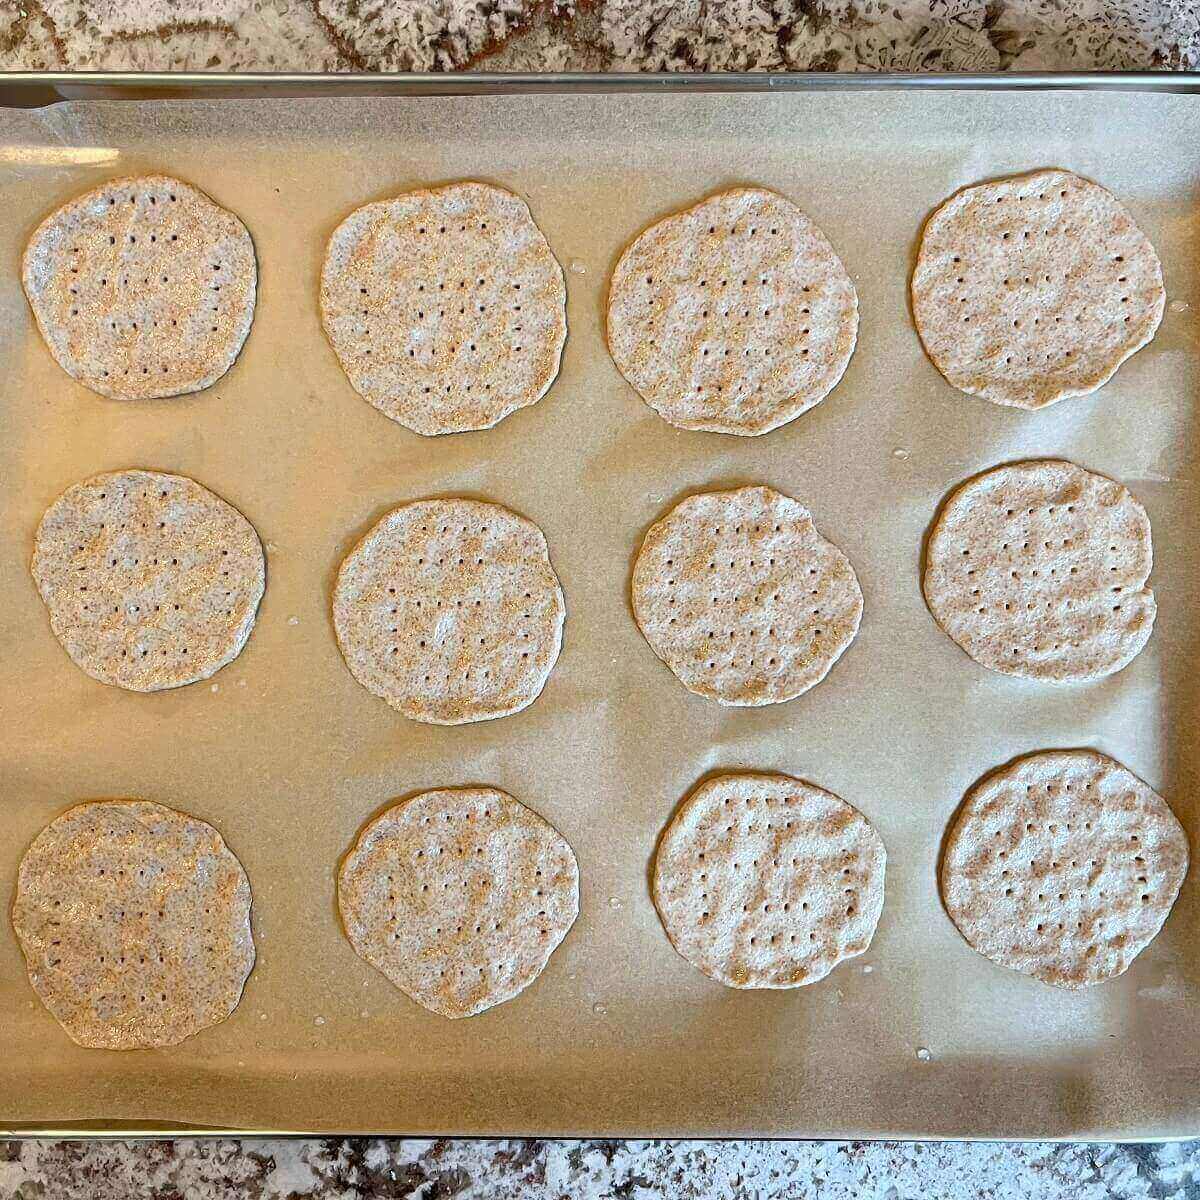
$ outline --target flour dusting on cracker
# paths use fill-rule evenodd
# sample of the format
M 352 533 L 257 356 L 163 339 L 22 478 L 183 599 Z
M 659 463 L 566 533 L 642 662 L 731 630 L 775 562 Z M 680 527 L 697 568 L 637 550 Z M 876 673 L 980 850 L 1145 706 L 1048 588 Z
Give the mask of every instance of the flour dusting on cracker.
M 864 602 L 854 569 L 840 549 L 816 532 L 810 512 L 795 500 L 762 486 L 695 495 L 681 502 L 648 531 L 634 567 L 632 594 L 635 618 L 651 647 L 689 690 L 728 705 L 763 705 L 791 700 L 819 683 L 857 635 Z
M 506 190 L 482 183 L 466 182 L 413 192 L 357 209 L 338 226 L 329 242 L 321 278 L 320 301 L 325 331 L 353 387 L 382 413 L 420 434 L 433 435 L 483 429 L 542 398 L 557 375 L 566 333 L 564 273 L 524 201 Z
M 1035 409 L 1100 388 L 1126 359 L 1152 339 L 1162 317 L 1166 298 L 1160 261 L 1150 243 L 1118 200 L 1107 190 L 1068 171 L 1048 170 L 965 188 L 943 204 L 925 225 L 911 287 L 915 323 L 929 356 L 948 381 L 962 391 L 1006 405 Z
M 1122 670 L 1142 649 L 1151 635 L 1156 613 L 1154 594 L 1146 585 L 1152 564 L 1151 528 L 1144 508 L 1122 484 L 1062 460 L 1039 460 L 997 467 L 963 484 L 947 501 L 928 540 L 923 588 L 931 613 L 947 634 L 980 664 L 1002 673 L 1055 682 L 1080 682 Z
M 546 821 L 504 792 L 490 788 L 460 788 L 423 792 L 387 810 L 364 829 L 339 872 L 338 902 L 347 936 L 355 950 L 408 996 L 437 1014 L 452 1018 L 471 1016 L 514 997 L 538 977 L 578 914 L 578 866 L 569 844 Z
M 235 1010 L 255 958 L 250 921 L 251 892 L 244 869 L 214 828 L 191 816 L 142 800 L 82 803 L 57 818 L 38 835 L 21 861 L 12 918 L 35 992 L 76 1043 L 90 1048 L 123 1049 L 169 1046 L 227 1018 Z
M 875 829 L 859 811 L 827 791 L 803 781 L 779 774 L 739 773 L 717 776 L 700 785 L 685 801 L 664 834 L 655 858 L 653 893 L 664 926 L 677 952 L 708 976 L 735 988 L 791 988 L 819 981 L 841 961 L 868 949 L 884 900 L 885 849 Z
M 438 724 L 459 724 L 509 715 L 531 704 L 541 692 L 559 654 L 566 607 L 542 531 L 533 523 L 496 504 L 461 498 L 410 502 L 388 513 L 359 543 L 342 564 L 335 589 L 333 615 L 338 641 L 346 662 L 358 682 L 411 719 Z
M 36 534 L 32 566 L 35 583 L 49 611 L 51 628 L 77 666 L 100 682 L 146 693 L 185 685 L 210 676 L 238 656 L 249 637 L 265 584 L 265 557 L 256 531 L 237 509 L 189 478 L 165 473 L 133 469 L 94 476 L 69 488 L 45 513 Z
M 825 237 L 799 208 L 778 194 L 761 188 L 741 188 L 722 193 L 652 225 L 629 246 L 616 267 L 610 287 L 607 332 L 612 357 L 624 377 L 661 416 L 680 428 L 748 435 L 764 434 L 807 411 L 829 393 L 844 373 L 857 340 L 858 298 L 846 270 Z
M 1033 753 L 990 775 L 969 792 L 951 827 L 941 868 L 941 889 L 948 913 L 967 941 L 980 953 L 1000 964 L 1061 988 L 1081 988 L 1121 975 L 1156 935 L 1170 912 L 1188 869 L 1187 837 L 1165 800 L 1117 761 L 1089 749 Z
M 81 195 L 47 217 L 34 233 L 24 254 L 22 282 L 42 335 L 60 367 L 93 391 L 116 399 L 144 399 L 174 396 L 207 388 L 229 370 L 248 336 L 255 308 L 257 269 L 253 243 L 242 221 L 192 186 L 171 177 L 154 175 L 115 180 Z

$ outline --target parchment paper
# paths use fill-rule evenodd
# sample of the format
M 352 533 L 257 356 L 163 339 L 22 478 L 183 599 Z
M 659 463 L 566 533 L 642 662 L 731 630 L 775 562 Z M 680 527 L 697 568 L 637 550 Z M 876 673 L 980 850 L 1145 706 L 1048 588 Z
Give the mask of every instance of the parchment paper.
M 1200 100 L 1173 95 L 866 93 L 828 94 L 88 103 L 0 115 L 0 806 L 0 890 L 10 898 L 19 855 L 47 821 L 81 798 L 136 796 L 177 806 L 215 824 L 244 863 L 253 887 L 258 962 L 233 1018 L 171 1050 L 117 1054 L 76 1048 L 32 995 L 11 927 L 0 930 L 0 1122 L 48 1127 L 92 1123 L 435 1133 L 1148 1137 L 1200 1133 L 1200 871 L 1195 868 L 1163 933 L 1120 981 L 1073 995 L 993 966 L 966 946 L 941 909 L 934 876 L 944 825 L 972 781 L 1017 753 L 1085 744 L 1114 755 L 1168 797 L 1197 848 L 1196 426 Z M 568 273 L 570 334 L 560 378 L 544 401 L 485 432 L 427 441 L 390 422 L 352 392 L 322 334 L 314 297 L 327 235 L 355 205 L 461 176 L 491 180 L 522 193 Z M 679 431 L 657 418 L 616 374 L 601 337 L 606 278 L 624 244 L 651 221 L 715 189 L 745 182 L 776 187 L 808 211 L 842 255 L 862 298 L 860 344 L 842 384 L 812 412 L 760 440 Z M 963 183 L 1045 165 L 1071 167 L 1115 189 L 1161 253 L 1171 302 L 1158 337 L 1097 394 L 1030 415 L 956 393 L 924 358 L 910 320 L 906 291 L 916 236 L 930 209 Z M 1148 648 L 1127 670 L 1096 685 L 1056 688 L 1000 677 L 973 664 L 934 626 L 918 590 L 922 535 L 946 491 L 980 468 L 1025 455 L 1061 455 L 1127 482 L 1153 519 L 1158 625 Z M 333 573 L 355 539 L 396 502 L 439 493 L 489 497 L 542 526 L 569 603 L 563 655 L 540 700 L 513 718 L 453 729 L 411 724 L 357 685 L 337 653 L 329 613 Z M 540 980 L 517 1000 L 471 1020 L 448 1022 L 413 1005 L 353 953 L 338 928 L 333 872 L 361 825 L 390 800 L 425 787 L 496 784 L 545 815 L 575 846 L 582 870 L 582 916 Z M 262 293 L 242 358 L 212 390 L 190 398 L 120 404 L 86 392 L 54 364 L 35 332 L 17 280 L 20 248 L 45 211 L 103 178 L 152 168 L 183 176 L 241 214 L 257 243 Z M 871 951 L 809 989 L 735 993 L 702 977 L 671 950 L 648 896 L 647 871 L 657 835 L 678 802 L 705 773 L 742 766 L 794 773 L 836 792 L 869 815 L 889 848 L 886 907 Z M 267 543 L 270 575 L 257 626 L 243 655 L 208 683 L 142 697 L 84 677 L 53 638 L 27 569 L 33 531 L 47 503 L 86 474 L 133 465 L 189 474 L 245 511 Z M 799 498 L 856 566 L 867 604 L 860 636 L 824 683 L 792 704 L 729 711 L 688 693 L 647 648 L 629 612 L 629 568 L 645 528 L 685 493 L 761 481 Z

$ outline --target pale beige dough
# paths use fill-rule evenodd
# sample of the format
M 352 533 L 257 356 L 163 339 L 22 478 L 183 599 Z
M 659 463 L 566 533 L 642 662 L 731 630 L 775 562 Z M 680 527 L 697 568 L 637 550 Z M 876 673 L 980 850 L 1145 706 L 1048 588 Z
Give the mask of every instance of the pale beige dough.
M 940 372 L 958 389 L 1001 404 L 1033 409 L 1096 390 L 1112 376 L 1123 361 L 1151 340 L 1163 315 L 1166 298 L 1161 266 L 1153 247 L 1118 200 L 1105 189 L 1068 171 L 1046 170 L 965 188 L 946 201 L 926 222 L 911 285 L 914 319 L 924 347 Z
M 660 415 L 679 428 L 747 435 L 760 435 L 787 423 L 822 400 L 838 382 L 848 365 L 857 337 L 858 305 L 855 287 L 833 248 L 807 216 L 786 198 L 763 188 L 739 188 L 713 196 L 648 228 L 624 251 L 610 284 L 607 327 L 610 352 L 621 374 Z
M 477 182 L 463 182 L 435 189 L 416 191 L 357 209 L 338 226 L 329 241 L 321 278 L 320 302 L 325 331 L 354 389 L 384 414 L 420 434 L 435 435 L 487 428 L 545 395 L 558 372 L 566 331 L 566 291 L 562 270 L 524 201 L 507 190 Z
M 240 219 L 185 182 L 161 174 L 113 180 L 79 196 L 50 214 L 32 235 L 23 258 L 22 282 L 42 336 L 59 366 L 91 390 L 115 399 L 151 399 L 198 391 L 212 385 L 232 367 L 249 333 L 255 307 L 257 270 L 253 241 Z
M 355 950 L 415 1002 L 444 1017 L 468 1017 L 513 998 L 536 979 L 578 915 L 578 866 L 570 846 L 546 821 L 504 792 L 490 788 L 460 788 L 423 792 L 387 810 L 364 829 L 339 871 L 338 902 L 346 934 Z
M 820 682 L 856 636 L 864 600 L 854 570 L 845 555 L 816 531 L 810 513 L 800 503 L 765 486 L 694 495 L 686 499 L 648 530 L 634 566 L 632 592 L 635 619 L 651 647 L 690 691 L 728 705 L 765 705 L 793 699 Z
M 173 688 L 207 678 L 238 656 L 250 635 L 265 585 L 265 557 L 256 531 L 239 511 L 191 479 L 164 473 L 131 469 L 94 476 L 69 488 L 44 514 L 36 534 L 31 573 L 48 609 L 52 631 L 81 670 L 103 683 L 141 692 Z
M 118 1050 L 170 1046 L 226 1018 L 236 1009 L 255 958 L 250 919 L 251 893 L 245 870 L 214 828 L 194 817 L 143 800 L 85 802 L 65 812 L 39 834 L 20 862 L 12 920 L 32 984 L 41 1000 L 75 1042 L 86 1047 Z
M 450 725 L 505 716 L 528 706 L 541 692 L 560 652 L 566 604 L 540 528 L 499 505 L 464 499 L 441 499 L 406 503 L 386 515 L 347 556 L 339 572 L 333 602 L 334 626 L 344 659 L 359 683 L 413 720 Z
M 964 483 L 947 501 L 928 540 L 923 589 L 931 612 L 943 630 L 979 664 L 1006 674 L 1054 682 L 1080 682 L 1121 670 L 1141 651 L 1150 637 L 1157 609 L 1152 590 L 1145 586 L 1152 566 L 1151 529 L 1145 510 L 1123 485 L 1063 460 L 1040 460 L 996 467 Z
M 992 773 L 968 793 L 951 826 L 941 867 L 941 890 L 948 914 L 968 942 L 987 959 L 1051 984 L 1073 990 L 1120 976 L 1161 929 L 1186 875 L 1189 855 L 1186 834 L 1162 797 L 1115 760 L 1090 750 L 1036 752 Z
M 688 797 L 663 835 L 654 861 L 653 898 L 674 948 L 703 974 L 735 988 L 791 988 L 819 981 L 844 959 L 865 952 L 873 936 L 884 902 L 885 850 L 877 831 L 859 811 L 832 794 L 809 783 L 780 774 L 738 773 L 709 778 Z

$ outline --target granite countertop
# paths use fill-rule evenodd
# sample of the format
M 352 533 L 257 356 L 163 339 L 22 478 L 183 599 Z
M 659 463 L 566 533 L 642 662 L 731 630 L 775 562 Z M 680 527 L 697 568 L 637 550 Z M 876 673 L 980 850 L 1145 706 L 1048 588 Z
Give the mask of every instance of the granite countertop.
M 708 70 L 999 70 L 1200 68 L 1199 0 L 579 0 L 71 0 L 0 0 L 0 68 L 143 70 Z M 295 1200 L 388 1197 L 538 1200 L 564 1197 L 771 1200 L 977 1196 L 1004 1198 L 1200 1197 L 1200 1142 L 1161 1146 L 925 1143 L 582 1141 L 312 1139 L 290 1141 L 0 1142 L 0 1200 L 106 1200 L 110 1198 Z
M 0 65 L 8 69 L 207 70 L 248 71 L 448 70 L 471 66 L 499 70 L 952 70 L 1195 69 L 1200 66 L 1200 5 L 1196 0 L 0 0 Z
M 0 1143 L 0 1200 L 212 1200 L 235 1196 L 253 1200 L 337 1200 L 410 1197 L 416 1200 L 800 1200 L 944 1200 L 981 1197 L 997 1200 L 1120 1200 L 1131 1198 L 1183 1200 L 1200 1196 L 1200 1143 L 1142 1146 L 1019 1144 L 760 1142 L 435 1140 L 326 1139 L 318 1141 L 189 1141 L 146 1143 Z

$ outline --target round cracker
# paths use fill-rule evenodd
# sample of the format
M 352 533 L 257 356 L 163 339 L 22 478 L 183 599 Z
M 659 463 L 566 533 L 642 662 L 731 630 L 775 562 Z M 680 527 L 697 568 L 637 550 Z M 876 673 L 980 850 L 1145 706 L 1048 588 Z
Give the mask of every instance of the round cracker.
M 869 821 L 854 807 L 818 786 L 780 774 L 736 773 L 711 778 L 692 791 L 663 834 L 654 862 L 653 897 L 670 941 L 681 956 L 709 977 L 734 988 L 792 988 L 821 980 L 843 959 L 863 953 L 870 944 L 884 903 L 885 852 L 882 841 Z
M 526 707 L 540 694 L 560 652 L 566 604 L 540 528 L 497 504 L 455 498 L 411 502 L 392 511 L 373 527 L 342 563 L 335 589 L 332 617 L 344 660 L 359 683 L 413 720 L 451 725 L 506 716 Z
M 843 552 L 816 532 L 809 511 L 793 499 L 763 486 L 695 495 L 684 500 L 647 532 L 633 571 L 632 598 L 635 619 L 651 647 L 690 691 L 728 705 L 763 705 L 792 700 L 821 681 L 857 634 L 864 602 L 855 572 Z
M 651 226 L 625 250 L 612 277 L 608 306 L 608 343 L 620 373 L 659 414 L 676 427 L 744 435 L 760 435 L 794 419 L 824 398 L 842 377 L 856 344 L 859 305 L 853 284 L 830 243 L 802 211 L 779 194 L 760 188 L 739 188 L 719 194 Z
M 191 479 L 171 474 L 131 469 L 97 475 L 69 488 L 44 514 L 36 535 L 31 574 L 49 611 L 52 631 L 77 665 L 94 680 L 135 691 L 148 692 L 185 685 L 210 676 L 238 656 L 250 635 L 265 584 L 265 560 L 257 532 L 238 510 Z
M 339 872 L 338 902 L 346 934 L 356 952 L 417 1003 L 447 1018 L 467 1017 L 513 998 L 538 977 L 578 915 L 578 867 L 572 848 L 552 826 L 508 794 L 493 788 L 462 788 L 423 792 L 388 809 L 363 830 Z
M 997 467 L 964 483 L 947 501 L 928 540 L 923 587 L 930 611 L 943 630 L 978 664 L 1006 674 L 1055 682 L 1076 682 L 1097 678 L 1122 669 L 1142 650 L 1152 631 L 1156 610 L 1153 592 L 1145 585 L 1153 563 L 1150 524 L 1144 508 L 1122 484 L 1064 461 L 1042 460 Z
M 23 285 L 40 330 L 55 360 L 73 377 L 95 392 L 117 399 L 149 399 L 198 391 L 211 385 L 232 367 L 249 333 L 255 306 L 257 271 L 253 242 L 241 220 L 192 186 L 169 176 L 153 175 L 114 180 L 73 199 L 46 218 L 31 237 L 23 258 Z
M 192 816 L 143 800 L 86 802 L 59 816 L 38 835 L 20 862 L 12 919 L 32 984 L 40 999 L 78 1045 L 119 1050 L 172 1045 L 227 1018 L 236 1008 L 255 958 L 250 920 L 251 894 L 246 871 L 215 829 Z
M 941 869 L 941 891 L 949 916 L 971 946 L 992 961 L 1062 988 L 1082 988 L 1120 975 L 1157 934 L 1172 907 L 1188 869 L 1187 836 L 1164 800 L 1117 761 L 1092 750 L 1034 753 L 992 773 L 967 794 L 947 838 Z
M 1160 262 L 1151 244 L 1119 201 L 1107 190 L 1068 171 L 1047 170 L 962 189 L 942 205 L 925 225 L 911 287 L 915 324 L 927 352 L 942 375 L 957 389 L 999 403 L 1033 410 L 1101 387 L 1125 360 L 1152 339 L 1162 317 L 1166 298 Z
M 354 390 L 387 416 L 419 434 L 435 435 L 487 428 L 545 395 L 557 374 L 566 334 L 566 290 L 562 270 L 524 201 L 506 190 L 480 183 L 464 182 L 436 189 L 416 191 L 357 209 L 339 225 L 329 241 L 322 273 L 320 297 L 323 327 Z

